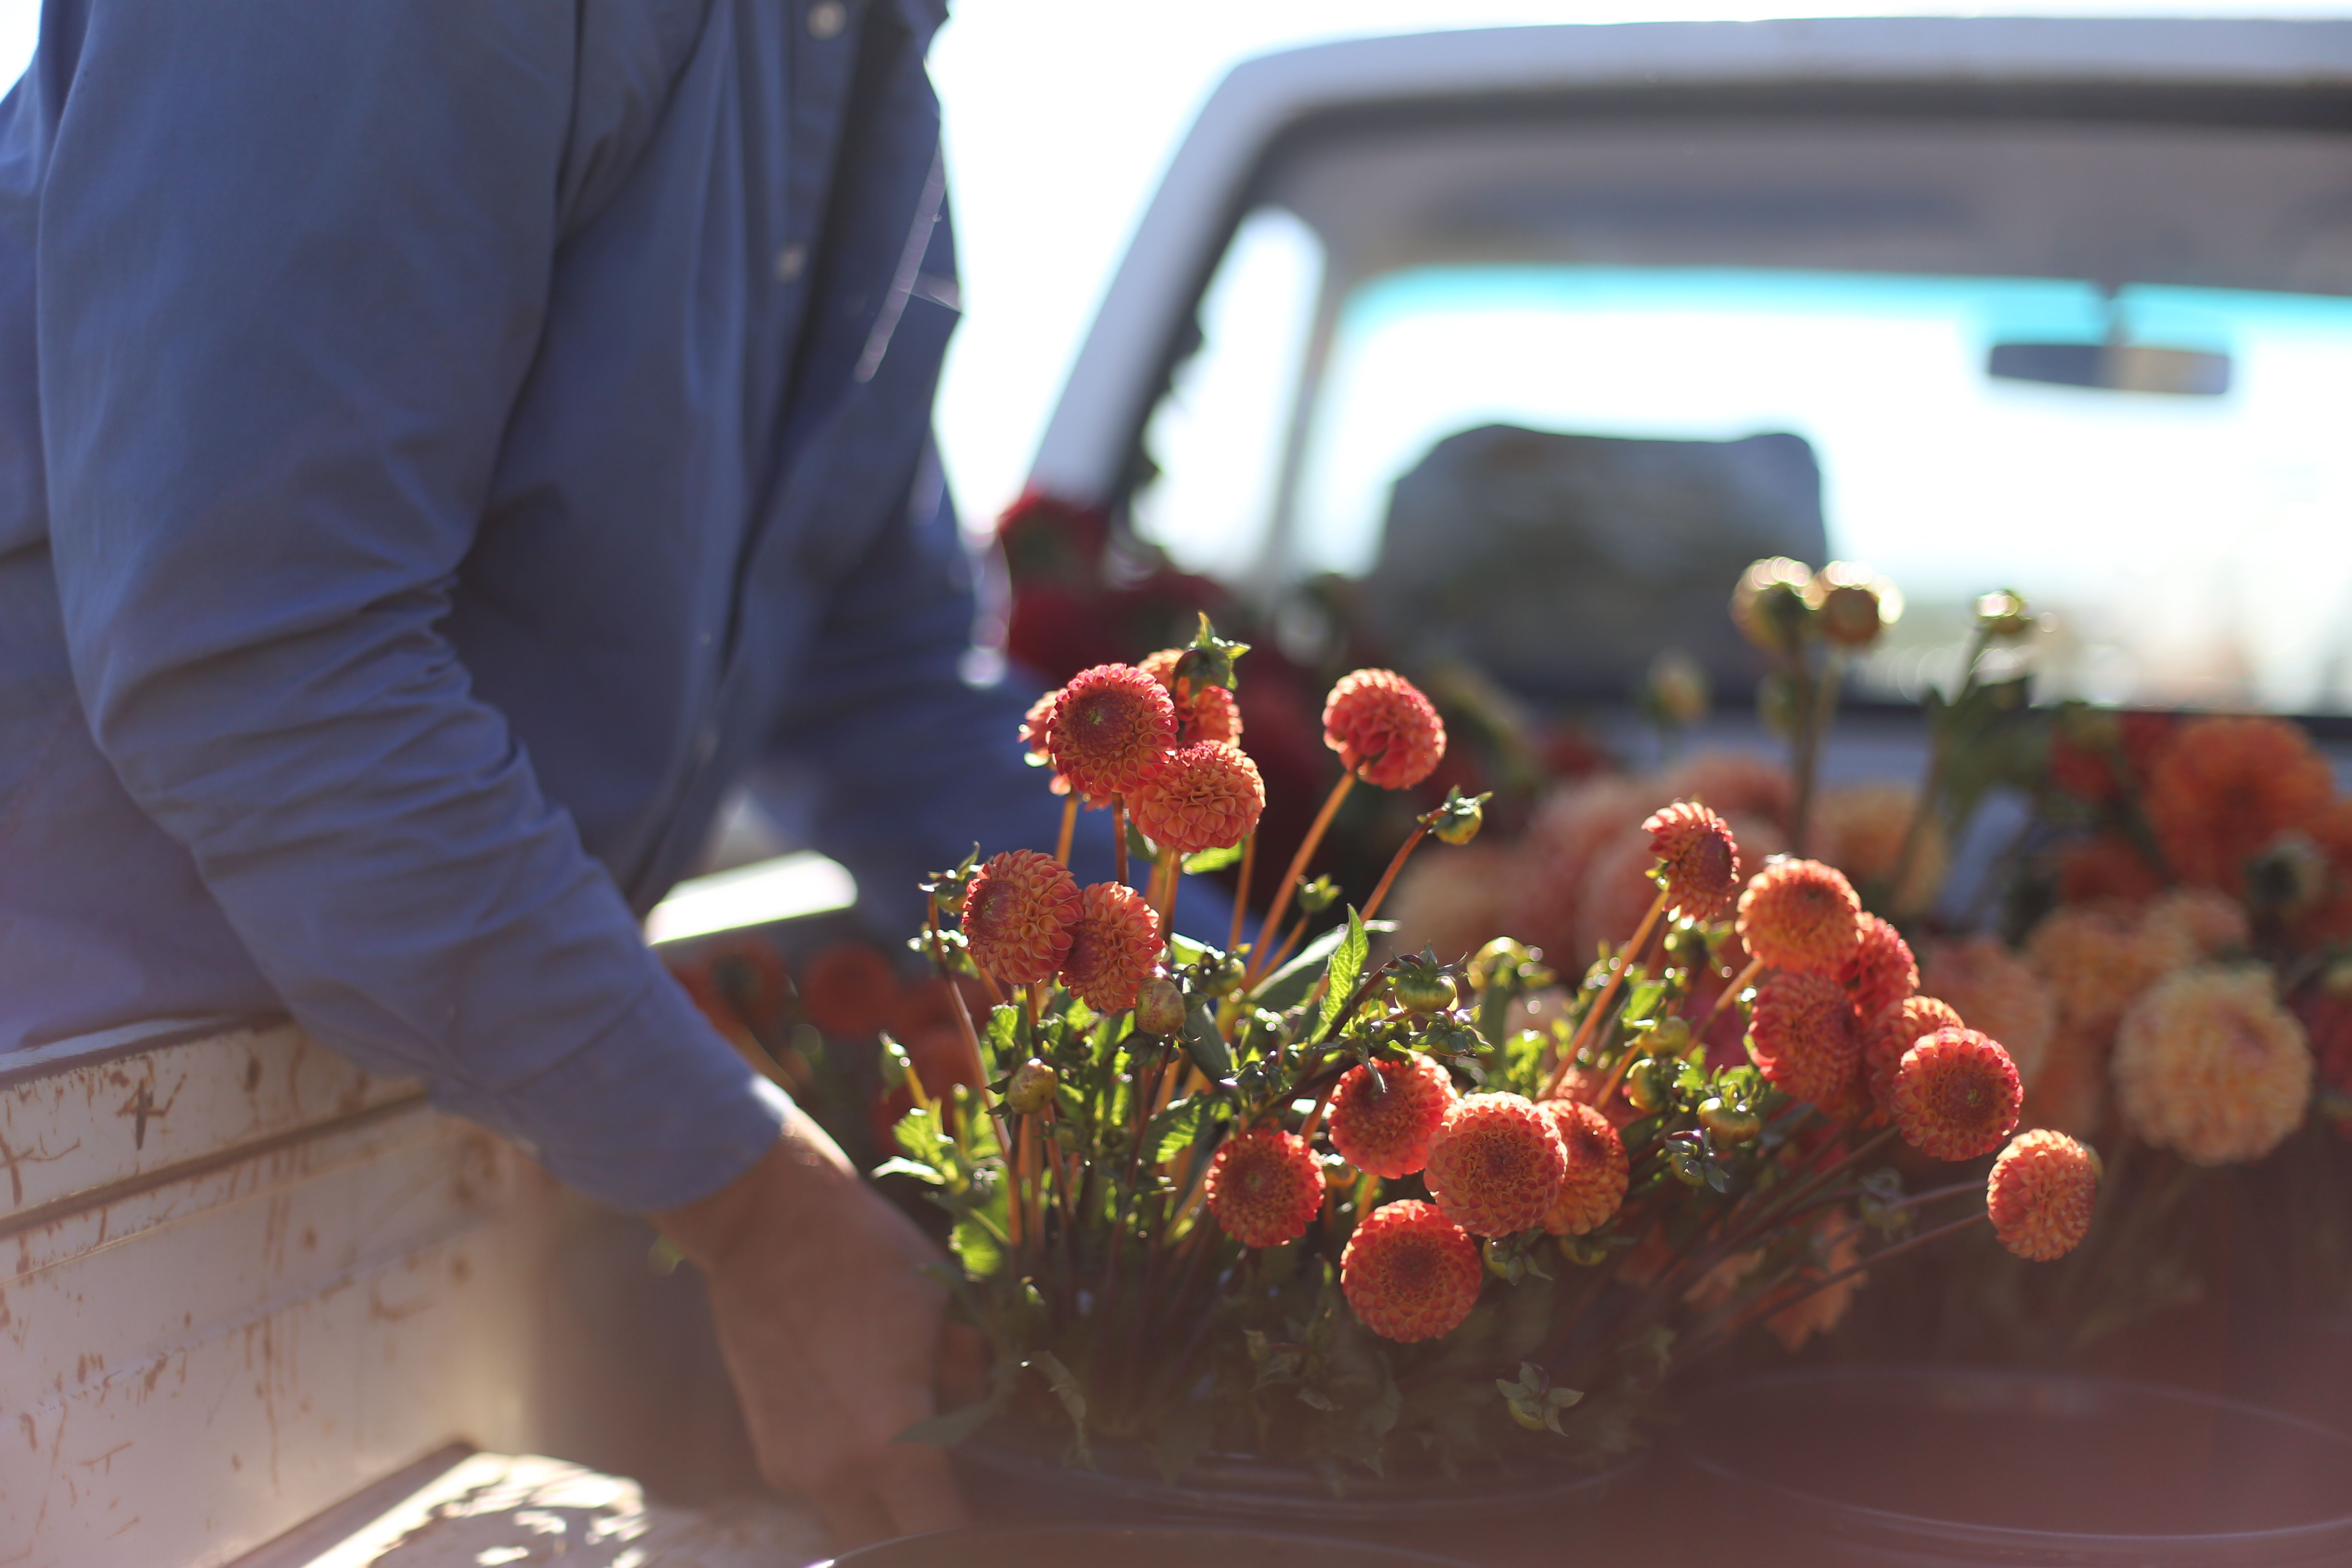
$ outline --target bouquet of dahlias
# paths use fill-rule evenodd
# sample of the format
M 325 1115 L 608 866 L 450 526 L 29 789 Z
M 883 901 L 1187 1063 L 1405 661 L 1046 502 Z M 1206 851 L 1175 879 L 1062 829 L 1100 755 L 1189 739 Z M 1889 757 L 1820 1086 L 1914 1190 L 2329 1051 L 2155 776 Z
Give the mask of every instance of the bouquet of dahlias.
M 1213 1450 L 1305 1466 L 1329 1480 L 1513 1458 L 1588 1460 L 1626 1449 L 1664 1373 L 1760 1322 L 1801 1335 L 1877 1260 L 1987 1220 L 2003 1245 L 2029 1258 L 2058 1258 L 2084 1236 L 2099 1174 L 2090 1152 L 2055 1131 L 2013 1139 L 2021 1079 L 2002 1045 L 1924 996 L 1908 948 L 1835 868 L 1808 859 L 1749 865 L 1723 816 L 1687 800 L 1643 820 L 1651 896 L 1622 941 L 1563 984 L 1539 952 L 1500 938 L 1470 953 L 1372 955 L 1380 905 L 1425 838 L 1456 847 L 1476 835 L 1483 801 L 1454 795 L 1424 816 L 1360 909 L 1307 878 L 1323 829 L 1352 788 L 1409 789 L 1430 775 L 1446 745 L 1439 716 L 1414 686 L 1389 670 L 1357 670 L 1330 690 L 1323 730 L 1344 771 L 1277 884 L 1257 942 L 1244 947 L 1238 913 L 1223 950 L 1173 932 L 1168 921 L 1181 877 L 1237 865 L 1245 905 L 1263 792 L 1256 768 L 1232 739 L 1236 656 L 1206 625 L 1192 647 L 1084 671 L 1031 711 L 1025 737 L 1066 801 L 1060 853 L 1001 852 L 936 877 L 922 945 L 943 973 L 983 987 L 988 1005 L 959 1018 L 970 1083 L 934 1096 L 914 1072 L 888 1172 L 921 1182 L 950 1220 L 960 1308 L 995 1352 L 990 1395 L 910 1435 L 951 1444 L 1001 1415 L 1058 1426 L 1079 1464 L 1106 1438 L 1144 1453 L 1171 1479 Z M 1874 1157 L 1897 1139 L 1933 1161 L 1996 1160 L 1990 1174 L 1907 1195 Z M 1108 812 L 1119 875 L 1082 888 L 1066 868 L 1082 806 Z

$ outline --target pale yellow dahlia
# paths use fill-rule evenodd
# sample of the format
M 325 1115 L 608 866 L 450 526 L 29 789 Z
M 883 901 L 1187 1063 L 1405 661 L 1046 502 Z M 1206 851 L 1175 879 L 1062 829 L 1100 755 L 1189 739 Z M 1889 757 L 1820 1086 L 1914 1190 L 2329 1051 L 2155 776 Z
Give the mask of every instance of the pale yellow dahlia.
M 2071 1035 L 2105 1038 L 2133 1000 L 2171 967 L 2165 947 L 2145 931 L 2141 919 L 2128 906 L 2105 903 L 2063 906 L 2036 924 L 2025 942 L 2026 952 L 2049 983 L 2059 1006 L 2063 1028 Z
M 2266 1155 L 2301 1124 L 2311 1100 L 2314 1066 L 2303 1026 L 2275 1002 L 2270 973 L 2261 968 L 2200 965 L 2179 971 L 2151 988 L 2123 1017 L 2111 1067 L 2119 1109 L 2130 1129 L 2146 1141 L 2203 1164 L 2241 1163 Z

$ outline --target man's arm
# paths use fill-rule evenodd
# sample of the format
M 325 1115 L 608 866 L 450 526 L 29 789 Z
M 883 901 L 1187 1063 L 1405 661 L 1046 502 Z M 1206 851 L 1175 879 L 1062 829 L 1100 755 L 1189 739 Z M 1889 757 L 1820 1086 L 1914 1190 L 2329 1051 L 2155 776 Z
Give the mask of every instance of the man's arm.
M 704 1025 L 645 951 L 633 917 L 436 629 L 483 506 L 509 407 L 536 349 L 557 237 L 557 195 L 574 68 L 573 8 L 474 0 L 244 0 L 235 6 L 91 6 L 57 134 L 40 230 L 40 363 L 55 561 L 76 675 L 95 737 L 136 801 L 184 846 L 264 973 L 307 1028 L 372 1069 L 424 1076 L 443 1105 L 528 1140 L 564 1180 L 621 1205 L 649 1210 L 698 1200 L 751 1166 L 775 1141 L 784 1109 Z

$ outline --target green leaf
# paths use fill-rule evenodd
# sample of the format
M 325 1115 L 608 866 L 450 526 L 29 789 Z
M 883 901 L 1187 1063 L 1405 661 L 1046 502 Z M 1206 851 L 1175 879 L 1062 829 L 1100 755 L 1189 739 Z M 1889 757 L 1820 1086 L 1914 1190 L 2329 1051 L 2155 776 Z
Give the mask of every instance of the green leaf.
M 1263 980 L 1250 999 L 1259 1006 L 1279 1012 L 1296 1005 L 1305 998 L 1328 959 L 1349 932 L 1347 926 L 1335 926 L 1318 934 L 1279 969 Z M 1362 922 L 1363 931 L 1375 934 L 1393 931 L 1396 928 L 1394 921 L 1379 920 Z
M 1212 1082 L 1225 1083 L 1234 1079 L 1235 1066 L 1230 1048 L 1218 1028 L 1213 1005 L 1204 998 L 1193 997 L 1187 1006 L 1183 1033 L 1184 1045 L 1193 1063 Z
M 990 1068 L 992 1072 L 1004 1072 L 1024 1058 L 1017 1040 L 1021 1016 L 1019 1007 L 1007 1004 L 993 1008 L 982 1032 L 982 1043 L 990 1054 Z
M 1195 875 L 1221 870 L 1237 864 L 1243 854 L 1241 844 L 1229 847 L 1207 849 L 1183 858 L 1181 864 L 1184 872 Z
M 1353 1003 L 1356 987 L 1362 974 L 1369 950 L 1369 940 L 1365 927 L 1354 906 L 1349 906 L 1347 928 L 1331 958 L 1328 974 L 1328 983 L 1318 1013 L 1318 1026 L 1310 1039 L 1318 1042 L 1328 1033 L 1336 1018 Z
M 1171 1160 L 1193 1142 L 1200 1125 L 1202 1104 L 1198 1096 L 1177 1099 L 1150 1120 L 1142 1142 L 1148 1162 L 1156 1165 Z
M 950 1246 L 968 1275 L 975 1279 L 988 1279 L 1003 1268 L 1004 1257 L 1003 1247 L 982 1225 L 972 1219 L 964 1219 L 956 1224 L 951 1234 Z
M 1052 1353 L 1041 1352 L 1028 1358 L 1023 1364 L 1044 1377 L 1072 1422 L 1074 1432 L 1072 1457 L 1080 1468 L 1095 1468 L 1087 1430 L 1087 1402 L 1082 1388 L 1065 1364 Z
M 945 1177 L 933 1166 L 906 1157 L 894 1157 L 875 1167 L 869 1174 L 874 1179 L 893 1175 L 906 1175 L 932 1185 L 944 1184 Z
M 929 1109 L 913 1109 L 902 1117 L 893 1127 L 893 1137 L 902 1152 L 915 1162 L 936 1169 L 947 1163 L 949 1157 L 946 1141 L 941 1131 L 937 1112 Z

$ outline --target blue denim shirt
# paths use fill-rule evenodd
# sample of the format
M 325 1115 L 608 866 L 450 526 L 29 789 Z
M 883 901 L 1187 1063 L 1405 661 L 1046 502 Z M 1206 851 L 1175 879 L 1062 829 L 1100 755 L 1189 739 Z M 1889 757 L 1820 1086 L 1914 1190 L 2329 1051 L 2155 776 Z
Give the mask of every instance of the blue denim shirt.
M 851 867 L 885 924 L 912 921 L 917 876 L 984 841 L 1051 845 L 1057 808 L 1017 754 L 1022 693 L 967 686 L 972 577 L 928 437 L 929 410 L 957 298 L 925 47 L 942 13 L 930 0 L 50 0 L 35 63 L 0 112 L 0 1048 L 28 1047 L 140 1019 L 284 1012 L 370 1069 L 423 1076 L 441 1105 L 526 1140 L 561 1177 L 623 1206 L 665 1207 L 715 1190 L 772 1142 L 782 1107 L 669 982 L 640 940 L 638 918 L 688 867 L 727 787 L 768 767 L 814 788 L 813 839 Z

